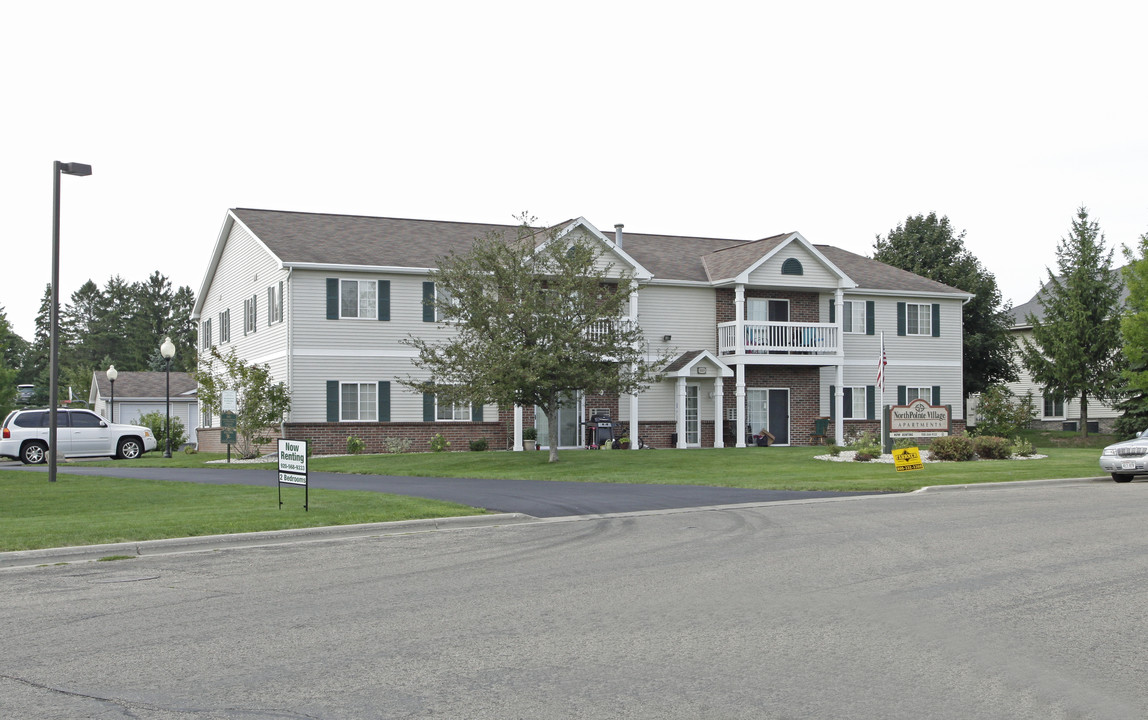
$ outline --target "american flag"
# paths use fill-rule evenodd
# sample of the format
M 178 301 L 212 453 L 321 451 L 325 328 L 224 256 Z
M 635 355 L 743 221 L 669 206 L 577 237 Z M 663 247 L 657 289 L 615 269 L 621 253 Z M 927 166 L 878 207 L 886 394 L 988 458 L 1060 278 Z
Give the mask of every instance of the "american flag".
M 885 380 L 884 369 L 887 364 L 887 359 L 884 344 L 883 332 L 882 332 L 880 343 L 880 356 L 878 366 L 876 382 L 878 388 L 884 391 L 884 382 Z

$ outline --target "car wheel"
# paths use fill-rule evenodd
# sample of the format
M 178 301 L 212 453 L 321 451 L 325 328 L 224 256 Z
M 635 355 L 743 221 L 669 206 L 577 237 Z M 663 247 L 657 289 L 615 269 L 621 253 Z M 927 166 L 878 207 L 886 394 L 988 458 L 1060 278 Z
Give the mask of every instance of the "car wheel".
M 124 438 L 120 440 L 117 451 L 117 458 L 122 459 L 137 459 L 142 453 L 142 446 L 139 440 L 135 438 Z
M 21 461 L 25 464 L 41 464 L 46 461 L 47 445 L 41 442 L 28 442 L 22 447 L 20 457 Z
M 1130 482 L 1133 478 L 1133 476 L 1124 474 L 1112 473 L 1112 477 L 1115 482 L 1120 483 L 1125 483 Z

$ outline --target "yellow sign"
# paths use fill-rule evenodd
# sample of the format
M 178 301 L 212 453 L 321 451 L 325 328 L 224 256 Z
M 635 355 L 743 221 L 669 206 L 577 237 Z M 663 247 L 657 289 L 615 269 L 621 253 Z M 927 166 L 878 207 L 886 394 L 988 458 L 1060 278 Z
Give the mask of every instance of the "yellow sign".
M 897 472 L 923 469 L 924 467 L 918 447 L 910 447 L 912 448 L 897 449 L 893 450 L 894 461 Z

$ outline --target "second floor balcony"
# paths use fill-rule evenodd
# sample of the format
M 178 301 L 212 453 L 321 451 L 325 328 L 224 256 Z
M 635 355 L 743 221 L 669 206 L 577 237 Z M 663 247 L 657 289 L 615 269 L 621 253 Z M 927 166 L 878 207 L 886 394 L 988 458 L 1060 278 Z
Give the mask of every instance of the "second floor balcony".
M 839 328 L 836 324 L 820 323 L 754 321 L 742 321 L 742 333 L 738 334 L 738 322 L 721 323 L 717 326 L 719 355 L 745 355 L 768 354 L 797 355 L 836 355 L 840 348 Z

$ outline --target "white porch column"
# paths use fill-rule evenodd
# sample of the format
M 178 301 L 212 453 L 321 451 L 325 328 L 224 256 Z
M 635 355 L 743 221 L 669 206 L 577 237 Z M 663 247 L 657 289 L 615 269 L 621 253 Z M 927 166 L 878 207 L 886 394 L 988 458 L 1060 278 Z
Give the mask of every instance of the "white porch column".
M 676 396 L 676 418 L 677 448 L 682 449 L 687 448 L 686 439 L 686 377 L 682 376 L 677 379 Z
M 719 374 L 715 379 L 714 386 L 714 410 L 715 416 L 714 429 L 715 435 L 714 448 L 724 448 L 724 413 L 723 380 Z
M 745 287 L 741 284 L 735 285 L 735 348 L 734 352 L 739 355 L 745 353 L 745 331 L 744 327 L 745 319 Z
M 515 405 L 513 410 L 514 416 L 514 426 L 513 451 L 523 451 L 523 409 L 521 405 Z
M 746 447 L 746 435 L 745 428 L 747 419 L 746 415 L 745 400 L 746 396 L 745 375 L 745 364 L 738 364 L 736 367 L 736 384 L 735 388 L 736 408 L 736 414 L 737 418 L 734 430 L 735 438 L 735 447 L 740 448 Z
M 835 321 L 837 326 L 838 348 L 837 353 L 839 362 L 836 367 L 836 395 L 832 412 L 835 419 L 834 427 L 835 445 L 844 445 L 843 417 L 844 359 L 844 349 L 843 316 L 844 311 L 843 300 L 844 292 L 840 287 L 835 291 L 836 315 Z

